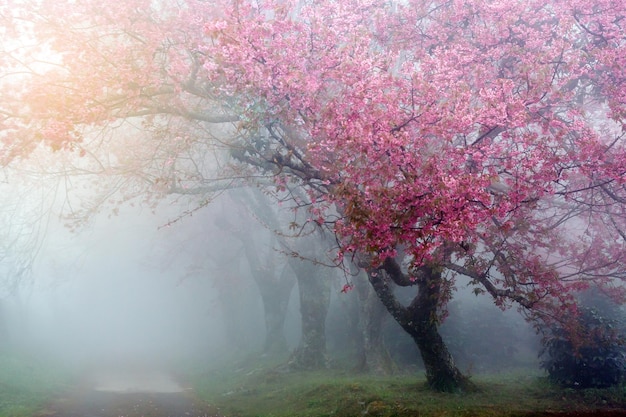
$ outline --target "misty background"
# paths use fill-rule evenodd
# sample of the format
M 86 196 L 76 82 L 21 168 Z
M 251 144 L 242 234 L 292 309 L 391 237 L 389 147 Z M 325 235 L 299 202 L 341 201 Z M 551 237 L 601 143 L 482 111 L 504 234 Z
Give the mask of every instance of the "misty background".
M 284 268 L 292 255 L 271 237 L 278 233 L 234 199 L 224 195 L 199 210 L 190 210 L 189 202 L 173 200 L 154 209 L 137 204 L 124 204 L 114 209 L 106 208 L 79 228 L 71 228 L 52 203 L 48 215 L 25 225 L 38 233 L 34 260 L 11 291 L 5 290 L 1 301 L 3 340 L 10 348 L 43 360 L 56 362 L 87 375 L 100 369 L 121 368 L 157 369 L 170 372 L 190 366 L 211 368 L 241 357 L 263 355 L 266 332 L 260 289 L 253 279 L 241 234 L 272 267 Z M 477 297 L 466 288 L 464 280 L 459 278 L 453 301 L 448 305 L 449 317 L 442 326 L 442 332 L 460 368 L 471 373 L 504 371 L 518 367 L 537 367 L 538 337 L 516 310 L 502 312 L 486 297 Z M 354 279 L 339 269 L 316 266 L 324 270 L 324 279 L 330 281 L 331 295 L 326 324 L 326 336 L 329 365 L 348 368 L 357 366 L 359 346 L 359 314 L 357 290 L 341 292 L 346 282 Z M 384 317 L 384 341 L 398 371 L 412 372 L 423 367 L 414 343 L 385 311 L 381 310 Z M 286 356 L 297 347 L 301 336 L 301 317 L 297 285 L 292 281 L 283 332 L 287 343 Z M 24 207 L 32 203 L 32 196 L 18 201 Z M 4 265 L 17 261 L 6 255 Z M 239 232 L 229 232 L 235 226 Z

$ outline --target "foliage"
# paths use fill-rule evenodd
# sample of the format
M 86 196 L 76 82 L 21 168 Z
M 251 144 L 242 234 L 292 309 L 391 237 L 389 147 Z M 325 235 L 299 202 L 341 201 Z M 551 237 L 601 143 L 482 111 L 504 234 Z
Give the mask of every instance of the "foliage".
M 575 388 L 603 388 L 621 384 L 626 378 L 626 356 L 625 335 L 617 330 L 619 322 L 615 317 L 608 317 L 603 315 L 596 309 L 592 307 L 581 307 L 578 323 L 587 337 L 580 341 L 572 339 L 572 334 L 562 327 L 554 326 L 542 340 L 543 346 L 542 354 L 544 358 L 540 364 L 548 373 L 550 380 L 563 386 Z
M 229 93 L 252 123 L 245 126 L 285 145 L 257 150 L 247 147 L 248 156 L 274 160 L 282 173 L 290 173 L 311 185 L 312 200 L 337 204 L 343 216 L 335 222 L 319 203 L 312 212 L 312 220 L 322 224 L 330 221 L 342 239 L 341 254 L 368 253 L 377 266 L 403 248 L 415 280 L 423 265 L 438 265 L 468 276 L 504 305 L 510 298 L 528 307 L 540 306 L 554 314 L 567 314 L 571 291 L 586 286 L 582 280 L 560 280 L 560 273 L 594 270 L 593 280 L 608 280 L 622 258 L 623 207 L 613 186 L 624 181 L 623 100 L 610 98 L 615 94 L 621 97 L 626 86 L 623 70 L 612 67 L 623 51 L 624 5 L 609 1 L 602 2 L 531 1 L 497 2 L 474 1 L 418 2 L 354 1 L 340 2 L 282 2 L 258 4 L 224 1 L 224 15 L 206 27 L 214 42 L 206 48 L 210 80 L 227 84 Z M 603 28 L 599 39 L 589 38 L 590 26 Z M 601 211 L 596 189 L 606 192 Z M 559 270 L 547 258 L 555 253 Z M 601 177 L 609 188 L 595 186 Z M 593 217 L 584 215 L 593 208 Z

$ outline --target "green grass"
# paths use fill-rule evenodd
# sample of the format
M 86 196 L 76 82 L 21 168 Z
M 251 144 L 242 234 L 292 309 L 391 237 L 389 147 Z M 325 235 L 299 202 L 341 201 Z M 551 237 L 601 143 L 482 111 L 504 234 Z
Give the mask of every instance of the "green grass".
M 626 387 L 581 390 L 563 389 L 550 385 L 542 375 L 536 372 L 522 370 L 505 374 L 479 375 L 472 378 L 477 387 L 477 391 L 461 394 L 449 394 L 435 393 L 426 388 L 425 380 L 422 374 L 403 374 L 390 377 L 378 377 L 362 374 L 356 375 L 344 370 L 332 370 L 313 372 L 282 372 L 278 361 L 260 363 L 254 359 L 245 363 L 195 374 L 189 378 L 199 397 L 220 409 L 222 414 L 229 417 L 370 417 L 451 417 L 458 416 L 497 417 L 539 416 L 544 412 L 582 411 L 626 409 Z M 0 353 L 0 417 L 32 417 L 45 408 L 45 403 L 71 387 L 69 373 L 23 356 Z
M 206 401 L 219 408 L 222 413 L 230 417 L 337 417 L 376 416 L 380 417 L 479 416 L 484 417 L 537 415 L 544 412 L 587 411 L 602 409 L 626 409 L 626 387 L 603 390 L 565 390 L 552 386 L 540 375 L 521 372 L 493 375 L 477 376 L 472 379 L 478 388 L 476 392 L 461 394 L 434 393 L 426 388 L 425 379 L 420 375 L 401 375 L 390 377 L 379 377 L 363 375 L 352 375 L 346 372 L 332 371 L 285 373 L 271 367 L 261 368 L 242 368 L 236 371 L 216 370 L 195 376 L 193 383 L 197 394 Z
M 68 375 L 59 370 L 28 357 L 18 354 L 0 352 L 0 417 L 31 417 L 46 402 L 67 387 Z

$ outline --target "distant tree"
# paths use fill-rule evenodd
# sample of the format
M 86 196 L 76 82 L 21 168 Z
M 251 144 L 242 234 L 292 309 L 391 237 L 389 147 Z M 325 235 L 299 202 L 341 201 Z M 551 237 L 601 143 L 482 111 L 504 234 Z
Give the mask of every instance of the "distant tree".
M 222 213 L 220 217 L 215 220 L 216 225 L 238 241 L 242 248 L 242 257 L 248 265 L 251 275 L 259 290 L 263 305 L 265 322 L 265 341 L 263 345 L 263 354 L 281 355 L 288 351 L 287 341 L 284 331 L 284 326 L 287 314 L 289 301 L 296 280 L 277 242 L 278 237 L 276 233 L 277 214 L 268 206 L 258 204 L 261 197 L 253 190 L 240 189 L 230 193 L 231 197 L 224 207 L 229 207 L 230 213 Z M 250 207 L 250 211 L 246 210 L 246 204 Z
M 5 75 L 1 83 L 2 162 L 8 163 L 44 143 L 54 149 L 66 149 L 90 159 L 89 145 L 123 121 L 135 123 L 159 144 L 157 156 L 133 172 L 153 193 L 208 193 L 218 180 L 272 180 L 279 193 L 306 188 L 307 224 L 327 227 L 338 236 L 339 259 L 354 261 L 367 270 L 370 283 L 389 312 L 419 346 L 431 388 L 453 392 L 466 386 L 468 380 L 459 372 L 437 329 L 458 275 L 467 276 L 477 292 L 487 292 L 503 309 L 514 301 L 548 322 L 566 321 L 576 313 L 574 293 L 593 282 L 621 298 L 626 238 L 624 129 L 626 113 L 626 9 L 622 0 L 540 0 L 502 2 L 474 0 L 388 2 L 380 0 L 247 2 L 243 1 L 154 3 L 144 0 L 111 3 L 43 0 L 35 4 L 13 1 L 0 9 L 5 38 L 0 61 Z M 398 302 L 389 284 L 418 288 L 409 306 Z M 238 164 L 224 165 L 225 158 L 208 159 L 225 147 Z M 233 123 L 217 132 L 214 123 Z M 229 172 L 215 177 L 215 165 Z M 573 319 L 565 329 L 576 331 Z
M 4 305 L 7 299 L 12 299 L 12 303 L 18 303 L 21 296 L 28 293 L 34 284 L 32 272 L 42 246 L 46 243 L 48 223 L 54 214 L 53 209 L 56 202 L 59 189 L 59 182 L 53 178 L 42 178 L 34 170 L 37 166 L 26 162 L 18 169 L 5 168 L 0 175 L 0 193 L 2 197 L 0 204 L 0 349 L 8 343 L 9 333 L 9 325 L 6 321 Z
M 299 237 L 290 244 L 294 256 L 290 257 L 288 261 L 291 269 L 295 274 L 297 280 L 299 292 L 302 330 L 302 337 L 289 362 L 289 366 L 294 369 L 319 369 L 327 367 L 326 332 L 326 320 L 330 303 L 332 278 L 336 271 L 319 264 L 320 260 L 324 262 L 328 247 L 324 245 L 324 239 L 319 234 L 319 230 L 315 230 L 306 235 Z
M 351 283 L 346 285 L 353 286 L 358 295 L 359 303 L 359 318 L 358 325 L 362 339 L 359 353 L 357 358 L 358 362 L 357 366 L 357 370 L 369 372 L 380 375 L 389 375 L 393 373 L 395 369 L 393 361 L 384 340 L 384 326 L 387 316 L 385 307 L 381 302 L 376 293 L 368 282 L 366 273 L 361 272 L 354 276 Z M 350 287 L 344 287 L 343 290 L 348 291 Z
M 241 192 L 234 192 L 242 206 L 247 206 L 262 225 L 269 229 L 273 245 L 267 248 L 271 253 L 265 256 L 264 262 L 268 263 L 268 258 L 279 265 L 281 273 L 278 281 L 270 276 L 259 283 L 266 309 L 270 314 L 267 318 L 275 331 L 268 335 L 267 344 L 279 343 L 284 322 L 292 286 L 296 281 L 299 296 L 301 333 L 301 337 L 298 345 L 292 354 L 287 364 L 290 369 L 309 370 L 325 368 L 327 364 L 326 349 L 326 320 L 330 298 L 330 288 L 332 281 L 332 276 L 336 271 L 327 265 L 334 265 L 328 259 L 329 246 L 324 244 L 325 236 L 318 228 L 306 228 L 298 230 L 288 230 L 295 223 L 285 220 L 286 215 L 291 221 L 299 215 L 286 208 L 277 210 L 271 207 L 272 199 L 257 190 L 248 189 L 247 198 L 240 196 Z M 259 255 L 252 246 L 249 237 L 241 233 L 240 237 L 247 247 L 248 258 L 251 265 L 262 265 L 259 259 L 254 259 Z
M 246 252 L 239 238 L 237 229 L 232 226 L 231 221 L 241 221 L 238 227 L 244 228 L 248 227 L 247 234 L 252 246 L 261 244 L 258 227 L 242 218 L 242 211 L 232 206 L 232 202 L 221 200 L 199 212 L 181 219 L 180 206 L 170 208 L 172 219 L 162 224 L 156 236 L 154 259 L 148 261 L 179 276 L 180 284 L 185 285 L 189 281 L 202 281 L 210 283 L 211 291 L 205 295 L 209 300 L 212 292 L 216 295 L 212 301 L 207 301 L 206 314 L 210 317 L 218 317 L 223 326 L 223 337 L 215 334 L 213 327 L 208 326 L 210 333 L 205 332 L 201 322 L 198 332 L 215 346 L 216 337 L 220 339 L 228 354 L 235 358 L 240 356 L 255 353 L 262 347 L 262 316 L 257 317 L 264 307 L 258 303 L 259 297 L 258 278 L 246 258 Z

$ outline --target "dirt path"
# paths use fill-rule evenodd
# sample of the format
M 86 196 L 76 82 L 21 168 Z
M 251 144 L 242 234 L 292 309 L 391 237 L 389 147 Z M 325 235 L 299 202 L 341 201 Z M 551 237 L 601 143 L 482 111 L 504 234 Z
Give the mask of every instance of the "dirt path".
M 58 400 L 52 403 L 34 417 L 214 417 L 218 417 L 219 413 L 214 409 L 199 403 L 184 393 L 122 393 L 89 390 L 74 393 L 70 396 Z
M 219 412 L 194 398 L 193 393 L 190 389 L 185 389 L 167 374 L 151 372 L 130 373 L 126 372 L 110 373 L 90 377 L 64 397 L 52 402 L 33 417 L 220 417 Z

